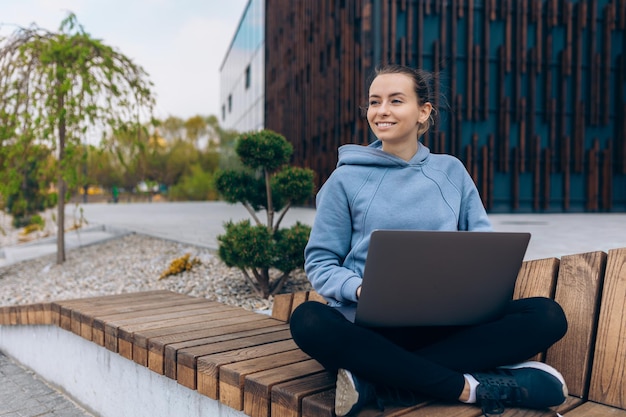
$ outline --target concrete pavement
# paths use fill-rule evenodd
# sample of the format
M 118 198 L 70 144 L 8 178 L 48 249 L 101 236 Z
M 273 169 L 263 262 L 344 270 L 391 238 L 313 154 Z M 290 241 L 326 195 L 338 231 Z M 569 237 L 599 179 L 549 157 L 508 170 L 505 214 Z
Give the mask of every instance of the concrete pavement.
M 85 218 L 90 225 L 80 231 L 66 234 L 68 249 L 101 242 L 130 232 L 134 232 L 210 248 L 217 249 L 217 235 L 223 233 L 223 223 L 229 220 L 237 221 L 250 218 L 248 212 L 240 205 L 232 205 L 221 202 L 203 202 L 199 203 L 179 203 L 89 204 L 83 206 Z M 499 214 L 490 216 L 496 231 L 524 231 L 533 234 L 526 256 L 527 260 L 599 250 L 607 251 L 613 248 L 626 247 L 626 213 L 606 214 Z M 0 353 L 0 417 L 43 416 L 89 417 L 90 413 L 75 405 L 71 400 L 47 385 L 31 373 Z M 4 257 L 0 256 L 0 266 L 7 266 L 14 262 L 51 253 L 56 250 L 54 237 L 38 242 L 0 249 Z M 315 210 L 307 208 L 292 208 L 284 219 L 283 225 L 288 226 L 298 221 L 313 225 Z
M 229 220 L 237 221 L 251 218 L 241 204 L 232 205 L 222 202 L 185 202 L 178 203 L 102 204 L 83 205 L 84 215 L 91 225 L 104 225 L 205 247 L 217 249 L 217 235 L 224 233 L 223 223 Z M 521 231 L 530 232 L 532 236 L 526 256 L 527 260 L 599 250 L 606 250 L 626 246 L 626 213 L 577 213 L 575 214 L 494 214 L 490 216 L 496 231 Z M 295 207 L 289 210 L 282 224 L 287 227 L 298 221 L 312 226 L 315 215 L 315 209 Z
M 103 239 L 115 237 L 130 231 L 214 249 L 218 247 L 217 236 L 224 232 L 224 223 L 229 220 L 237 221 L 251 218 L 246 209 L 240 204 L 233 205 L 222 202 L 178 202 L 174 203 L 151 203 L 87 204 L 82 206 L 85 219 L 89 222 L 89 226 L 76 234 L 66 234 L 69 245 L 80 246 L 93 243 Z M 519 231 L 530 232 L 532 236 L 526 255 L 526 260 L 599 250 L 606 250 L 626 246 L 626 213 L 576 213 L 572 214 L 494 214 L 490 216 L 496 231 Z M 25 246 L 4 248 L 5 262 L 9 262 L 11 257 L 16 258 L 18 249 L 23 251 L 20 259 L 27 257 L 29 253 L 33 256 L 55 252 L 55 242 L 53 238 L 45 242 L 38 242 L 29 248 Z M 281 225 L 289 226 L 298 221 L 312 226 L 315 216 L 315 209 L 295 207 L 288 211 Z M 69 206 L 68 215 L 75 209 Z M 0 267 L 3 260 L 0 255 Z

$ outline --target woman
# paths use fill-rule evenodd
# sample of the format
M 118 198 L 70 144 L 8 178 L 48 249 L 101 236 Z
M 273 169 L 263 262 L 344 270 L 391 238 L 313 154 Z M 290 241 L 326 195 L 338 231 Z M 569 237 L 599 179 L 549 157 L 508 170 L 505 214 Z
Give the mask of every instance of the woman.
M 340 147 L 337 168 L 318 193 L 316 218 L 305 252 L 305 270 L 315 290 L 327 299 L 329 305 L 313 302 L 304 303 L 295 310 L 291 319 L 292 335 L 298 346 L 330 371 L 337 372 L 335 411 L 338 416 L 354 414 L 370 403 L 393 397 L 397 400 L 421 396 L 480 404 L 485 414 L 502 412 L 504 406 L 542 408 L 564 403 L 568 389 L 560 373 L 547 365 L 537 362 L 521 362 L 544 350 L 564 336 L 568 324 L 560 306 L 548 298 L 534 298 L 511 301 L 502 317 L 495 321 L 475 326 L 399 328 L 367 328 L 356 325 L 344 316 L 344 311 L 357 308 L 370 233 L 376 229 L 405 229 L 489 231 L 491 226 L 474 183 L 460 161 L 452 156 L 431 154 L 419 139 L 432 126 L 436 112 L 432 104 L 430 74 L 404 66 L 388 65 L 378 69 L 370 85 L 367 112 L 368 124 L 378 140 L 368 146 L 348 145 Z M 416 277 L 420 266 L 416 264 Z

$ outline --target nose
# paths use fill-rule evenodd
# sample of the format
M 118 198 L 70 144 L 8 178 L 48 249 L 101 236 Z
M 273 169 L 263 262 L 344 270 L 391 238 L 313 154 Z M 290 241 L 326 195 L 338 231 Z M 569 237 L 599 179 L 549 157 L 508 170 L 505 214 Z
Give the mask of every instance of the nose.
M 382 101 L 378 107 L 378 113 L 384 115 L 389 114 L 389 103 L 386 101 Z

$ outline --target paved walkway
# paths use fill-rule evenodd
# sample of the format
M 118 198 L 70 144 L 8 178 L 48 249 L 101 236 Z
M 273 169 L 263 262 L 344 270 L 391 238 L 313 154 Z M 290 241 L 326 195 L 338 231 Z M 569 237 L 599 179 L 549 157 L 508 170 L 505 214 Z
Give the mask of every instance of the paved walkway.
M 67 248 L 95 243 L 131 231 L 205 247 L 217 249 L 217 236 L 224 232 L 224 222 L 230 220 L 237 221 L 251 218 L 241 204 L 233 205 L 222 202 L 177 203 L 89 204 L 82 206 L 84 215 L 89 224 L 85 229 L 66 234 Z M 532 235 L 526 256 L 527 260 L 598 250 L 606 250 L 626 246 L 626 213 L 597 214 L 593 213 L 578 213 L 574 214 L 496 214 L 490 216 L 496 231 L 529 231 Z M 8 248 L 0 248 L 0 267 L 20 260 L 56 252 L 54 237 L 41 241 Z M 312 225 L 316 211 L 309 208 L 291 208 L 281 225 L 288 226 L 298 221 Z M 67 216 L 73 215 L 74 205 L 68 207 Z
M 30 371 L 14 362 L 0 352 L 0 417 L 90 417 L 94 416 L 78 406 L 66 396 L 47 384 Z
M 217 245 L 216 236 L 223 233 L 223 222 L 230 220 L 236 221 L 249 218 L 247 211 L 240 205 L 231 205 L 221 202 L 197 203 L 90 204 L 83 206 L 84 216 L 90 225 L 78 233 L 66 234 L 68 248 L 97 243 L 105 239 L 111 239 L 130 231 L 216 249 Z M 534 259 L 599 250 L 626 247 L 626 213 L 608 214 L 500 214 L 490 216 L 496 231 L 531 231 L 532 237 L 525 259 Z M 77 406 L 69 399 L 5 356 L 0 353 L 0 417 L 39 416 L 88 417 L 94 416 Z M 32 244 L 1 249 L 0 266 L 55 252 L 55 239 L 49 239 Z M 315 214 L 314 209 L 292 208 L 284 220 L 283 225 L 288 226 L 298 221 L 312 225 Z M 73 208 L 68 209 L 69 216 Z

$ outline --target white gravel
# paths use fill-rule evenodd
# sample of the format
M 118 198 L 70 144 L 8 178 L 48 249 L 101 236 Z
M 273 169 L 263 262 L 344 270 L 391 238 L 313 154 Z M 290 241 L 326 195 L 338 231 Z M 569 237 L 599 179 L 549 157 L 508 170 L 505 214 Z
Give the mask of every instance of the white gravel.
M 28 304 L 104 295 L 163 289 L 222 302 L 226 304 L 240 306 L 249 310 L 270 311 L 272 306 L 272 297 L 267 299 L 257 296 L 239 269 L 226 267 L 212 250 L 137 234 L 133 234 L 98 244 L 66 251 L 67 261 L 61 265 L 56 265 L 56 254 L 26 261 L 0 268 L 0 306 Z M 167 269 L 173 260 L 188 253 L 201 261 L 193 269 L 159 280 L 161 273 Z M 302 270 L 292 272 L 291 279 L 281 292 L 293 292 L 311 288 Z

